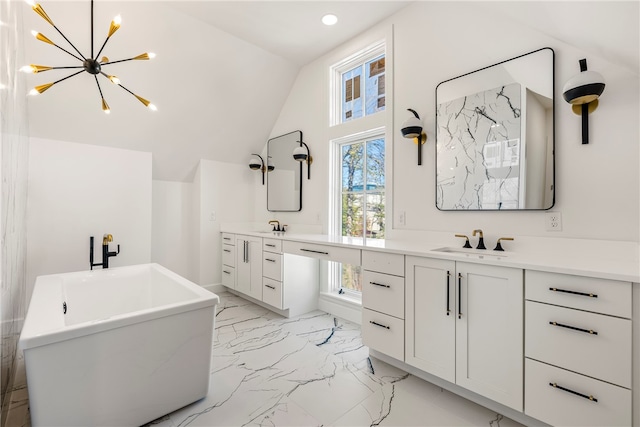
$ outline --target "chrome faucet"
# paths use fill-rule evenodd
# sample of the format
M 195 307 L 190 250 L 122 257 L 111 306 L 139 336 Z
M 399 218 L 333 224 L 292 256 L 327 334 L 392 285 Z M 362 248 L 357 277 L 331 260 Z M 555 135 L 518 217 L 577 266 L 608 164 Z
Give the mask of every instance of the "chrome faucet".
M 477 230 L 473 230 L 473 232 L 472 236 L 475 237 L 477 233 L 478 235 L 479 233 L 479 240 L 476 249 L 486 249 L 485 244 L 484 246 L 483 231 L 480 229 L 475 229 Z
M 120 244 L 117 245 L 117 252 L 109 252 L 109 242 L 113 242 L 113 236 L 110 234 L 104 234 L 103 238 L 102 249 L 102 262 L 98 263 L 93 263 L 94 257 L 94 236 L 90 236 L 90 266 L 92 271 L 94 266 L 102 266 L 103 269 L 109 268 L 109 258 L 113 257 L 118 255 L 120 251 Z

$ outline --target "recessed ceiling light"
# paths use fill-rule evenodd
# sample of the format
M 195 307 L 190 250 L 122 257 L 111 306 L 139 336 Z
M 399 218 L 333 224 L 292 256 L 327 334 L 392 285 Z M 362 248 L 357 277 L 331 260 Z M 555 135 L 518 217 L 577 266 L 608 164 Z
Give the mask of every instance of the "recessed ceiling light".
M 322 17 L 322 21 L 324 25 L 330 26 L 336 24 L 338 20 L 337 16 L 333 14 L 327 14 Z

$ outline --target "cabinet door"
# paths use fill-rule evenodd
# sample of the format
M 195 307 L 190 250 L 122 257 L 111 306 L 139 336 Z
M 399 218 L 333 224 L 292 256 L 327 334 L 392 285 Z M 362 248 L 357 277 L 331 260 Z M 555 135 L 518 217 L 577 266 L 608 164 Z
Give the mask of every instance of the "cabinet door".
M 248 258 L 250 282 L 249 290 L 248 294 L 255 299 L 262 300 L 263 290 L 263 283 L 262 285 L 263 273 L 262 238 L 249 237 L 247 238 L 248 244 Z
M 454 279 L 455 265 L 454 261 L 412 257 L 406 257 L 406 297 L 405 318 L 406 322 L 405 347 L 405 362 L 413 366 L 451 382 L 455 382 L 455 335 L 456 319 L 455 315 L 456 283 Z
M 456 331 L 456 383 L 461 386 L 519 411 L 523 409 L 523 271 L 518 269 L 459 262 L 456 266 L 461 292 L 456 313 L 457 322 Z
M 257 299 L 262 300 L 262 239 L 249 236 L 238 236 L 236 242 L 236 290 Z

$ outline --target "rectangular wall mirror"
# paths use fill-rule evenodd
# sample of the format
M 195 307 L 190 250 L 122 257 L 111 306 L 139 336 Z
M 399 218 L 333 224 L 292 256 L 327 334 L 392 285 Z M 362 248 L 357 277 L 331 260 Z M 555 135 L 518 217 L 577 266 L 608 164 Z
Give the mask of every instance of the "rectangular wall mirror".
M 296 131 L 270 139 L 267 143 L 267 162 L 269 166 L 267 172 L 267 210 L 273 212 L 300 211 L 302 207 L 302 163 L 293 159 L 293 150 L 301 145 L 302 137 L 302 131 Z
M 439 210 L 549 210 L 555 202 L 554 163 L 554 51 L 550 48 L 543 48 L 440 83 L 436 89 L 436 205 Z

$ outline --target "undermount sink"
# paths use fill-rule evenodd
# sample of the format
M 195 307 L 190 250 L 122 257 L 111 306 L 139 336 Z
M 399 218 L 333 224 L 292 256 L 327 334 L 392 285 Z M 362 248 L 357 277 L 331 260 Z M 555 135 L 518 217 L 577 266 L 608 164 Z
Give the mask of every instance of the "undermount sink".
M 497 259 L 508 258 L 504 253 L 488 252 L 488 250 L 483 250 L 471 249 L 448 247 L 443 247 L 432 250 L 436 252 L 449 253 L 463 255 L 469 258 L 484 259 Z

